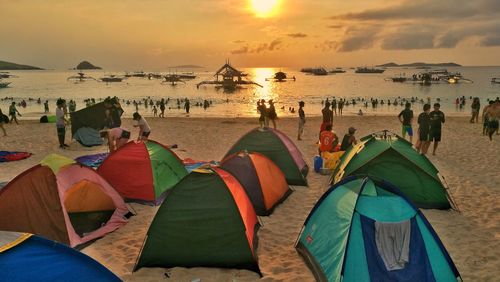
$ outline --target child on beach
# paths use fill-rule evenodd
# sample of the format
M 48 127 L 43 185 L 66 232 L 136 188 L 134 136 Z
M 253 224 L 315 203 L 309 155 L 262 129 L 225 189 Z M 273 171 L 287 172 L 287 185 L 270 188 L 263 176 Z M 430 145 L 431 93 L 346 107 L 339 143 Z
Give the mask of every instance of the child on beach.
M 152 110 L 153 112 L 153 116 L 156 117 L 157 117 L 157 110 L 156 106 L 153 106 L 153 110 Z
M 148 123 L 147 122 L 138 112 L 135 112 L 133 115 L 133 119 L 135 122 L 133 126 L 135 127 L 139 127 L 139 134 L 137 140 L 138 141 L 144 141 L 148 140 L 149 135 L 151 130 Z
M 47 99 L 44 103 L 44 113 L 49 113 L 49 104 Z
M 64 149 L 69 146 L 65 143 L 65 128 L 67 121 L 65 117 L 64 112 L 65 100 L 61 99 L 58 99 L 56 103 L 57 107 L 56 112 L 56 126 L 59 143 L 59 148 Z
M 11 118 L 10 117 L 10 122 L 11 124 L 13 120 L 14 122 L 15 120 L 16 124 L 19 124 L 16 116 L 16 112 L 19 116 L 22 116 L 19 112 L 16 107 L 15 102 L 12 102 L 9 108 L 9 115 Z
M 302 101 L 300 101 L 299 104 L 299 111 L 298 109 L 299 117 L 298 136 L 297 140 L 302 140 L 301 137 L 303 133 L 305 124 L 306 123 L 305 114 L 303 108 L 305 105 L 306 104 Z

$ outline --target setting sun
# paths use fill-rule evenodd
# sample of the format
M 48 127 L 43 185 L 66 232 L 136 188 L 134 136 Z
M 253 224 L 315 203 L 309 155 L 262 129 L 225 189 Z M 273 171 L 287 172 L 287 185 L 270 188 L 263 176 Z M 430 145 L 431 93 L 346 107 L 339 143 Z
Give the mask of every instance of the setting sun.
M 280 0 L 250 0 L 252 10 L 254 11 L 257 17 L 268 17 L 274 14 L 276 11 L 279 5 Z

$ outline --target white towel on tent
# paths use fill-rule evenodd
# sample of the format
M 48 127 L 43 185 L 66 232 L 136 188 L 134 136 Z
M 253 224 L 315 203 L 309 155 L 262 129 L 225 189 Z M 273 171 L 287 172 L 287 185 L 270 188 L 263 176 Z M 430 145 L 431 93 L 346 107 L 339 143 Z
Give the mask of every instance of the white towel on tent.
M 403 269 L 409 261 L 409 250 L 411 229 L 410 220 L 394 223 L 384 222 L 375 222 L 375 233 L 377 249 L 388 271 Z

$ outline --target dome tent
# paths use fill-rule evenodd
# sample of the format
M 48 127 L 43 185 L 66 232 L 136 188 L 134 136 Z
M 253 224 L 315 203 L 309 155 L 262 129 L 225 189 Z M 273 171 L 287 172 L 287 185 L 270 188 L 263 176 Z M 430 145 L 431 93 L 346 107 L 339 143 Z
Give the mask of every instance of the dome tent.
M 52 154 L 43 159 L 41 163 L 23 172 L 6 185 L 0 192 L 0 230 L 33 233 L 74 247 L 103 236 L 115 230 L 127 222 L 125 217 L 128 213 L 128 209 L 120 196 L 106 181 L 90 168 L 77 164 L 72 160 L 58 155 Z
M 228 157 L 221 161 L 220 167 L 232 174 L 240 183 L 245 190 L 254 207 L 257 214 L 262 216 L 269 215 L 277 204 L 283 201 L 292 191 L 287 184 L 283 173 L 270 159 L 259 153 L 254 152 L 250 153 L 243 151 Z
M 153 220 L 147 233 L 146 239 L 134 270 L 144 267 L 213 267 L 247 269 L 260 273 L 256 258 L 258 220 L 251 203 L 238 181 L 229 173 L 219 168 L 210 168 L 206 169 L 197 169 L 192 172 L 171 189 L 170 193 L 160 207 Z
M 349 175 L 364 174 L 385 180 L 395 185 L 420 208 L 448 209 L 451 208 L 451 197 L 447 192 L 446 185 L 438 170 L 424 155 L 420 154 L 413 148 L 411 143 L 391 132 L 384 130 L 384 131 L 371 134 L 360 139 L 358 144 L 349 148 L 341 158 L 340 162 L 333 172 L 332 184 L 336 183 Z
M 96 261 L 86 255 L 68 247 L 53 241 L 34 235 L 27 233 L 20 233 L 0 231 L 0 266 L 1 280 L 6 281 L 71 281 L 76 282 L 83 281 L 104 281 L 102 282 L 122 281 L 118 277 Z
M 283 133 L 277 130 L 270 128 L 255 128 L 239 139 L 226 154 L 224 158 L 243 150 L 247 150 L 249 152 L 257 152 L 262 154 L 270 159 L 281 169 L 284 174 L 288 184 L 293 185 L 298 185 L 307 186 L 307 181 L 306 177 L 308 172 L 308 167 L 303 158 L 301 153 L 294 143 Z
M 394 186 L 388 182 L 375 180 L 360 176 L 351 176 L 331 187 L 317 202 L 307 218 L 301 231 L 296 245 L 296 249 L 306 262 L 318 281 L 458 281 L 460 275 L 444 246 L 430 224 L 422 213 Z M 402 268 L 388 270 L 384 253 L 379 251 L 384 248 L 379 242 L 379 238 L 384 237 L 383 231 L 377 231 L 378 226 L 385 224 L 391 225 L 404 224 L 409 227 L 404 239 L 408 242 L 408 250 L 400 249 L 401 258 L 406 254 Z
M 187 175 L 187 171 L 181 161 L 175 153 L 160 143 L 150 140 L 143 142 L 129 142 L 107 157 L 98 168 L 98 173 L 112 185 L 118 192 L 121 196 L 127 200 L 147 203 L 160 204 L 166 196 L 167 190 L 171 188 Z

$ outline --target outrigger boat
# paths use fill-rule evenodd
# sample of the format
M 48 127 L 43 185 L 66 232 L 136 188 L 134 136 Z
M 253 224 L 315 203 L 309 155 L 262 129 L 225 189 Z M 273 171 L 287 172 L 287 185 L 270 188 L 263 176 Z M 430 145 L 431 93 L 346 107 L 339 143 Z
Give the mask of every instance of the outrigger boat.
M 142 71 L 135 71 L 137 72 L 127 73 L 126 72 L 125 77 L 145 77 L 146 75 L 147 74 Z
M 13 75 L 8 72 L 0 72 L 0 80 L 1 78 L 5 78 L 18 77 L 14 75 Z
M 122 82 L 124 78 L 125 77 L 119 77 L 115 75 L 108 75 L 110 76 L 101 77 L 100 80 L 102 82 L 110 83 L 113 82 Z
M 183 72 L 183 73 L 176 75 L 181 79 L 195 79 L 197 76 L 192 72 Z
M 197 88 L 203 85 L 215 85 L 223 88 L 227 90 L 232 90 L 236 89 L 239 85 L 256 85 L 260 87 L 264 87 L 263 86 L 253 81 L 242 79 L 245 75 L 244 73 L 236 69 L 229 64 L 228 60 L 214 75 L 216 80 L 208 81 L 203 81 L 197 84 Z
M 450 73 L 445 69 L 440 70 L 433 70 L 412 75 L 411 77 L 406 77 L 403 73 L 403 75 L 396 76 L 386 79 L 394 82 L 403 83 L 408 83 L 426 85 L 448 83 L 446 84 L 469 83 L 473 83 L 473 81 L 469 79 L 464 78 L 460 73 Z
M 368 68 L 366 67 L 360 67 L 355 70 L 355 73 L 359 73 L 363 74 L 370 73 L 381 73 L 385 72 L 385 69 Z
M 264 79 L 267 81 L 273 81 L 282 82 L 287 80 L 291 80 L 296 81 L 296 79 L 294 75 L 292 78 L 288 78 L 285 72 L 280 71 L 276 73 L 275 73 L 274 77 Z
M 320 67 L 321 68 L 303 68 L 299 71 L 309 74 L 321 76 L 324 75 L 328 75 L 328 70 L 327 72 L 324 68 Z
M 345 73 L 346 71 L 341 68 L 334 68 L 336 69 L 332 69 L 328 72 L 331 73 L 335 73 L 333 74 L 340 73 Z
M 83 82 L 87 80 L 96 80 L 95 78 L 88 76 L 86 76 L 83 72 L 78 72 L 77 74 L 79 75 L 75 76 L 71 76 L 67 78 L 68 82 L 69 80 L 73 80 L 77 82 Z
M 152 78 L 157 79 L 163 79 L 163 75 L 158 73 L 148 73 L 147 76 L 149 80 L 154 79 Z
M 5 88 L 12 82 L 2 82 L 2 80 L 0 77 L 0 88 Z
M 174 86 L 179 82 L 180 82 L 185 84 L 185 80 L 184 82 L 179 75 L 175 74 L 171 74 L 163 76 L 164 81 L 162 81 L 162 85 L 164 83 L 169 83 L 173 86 Z

